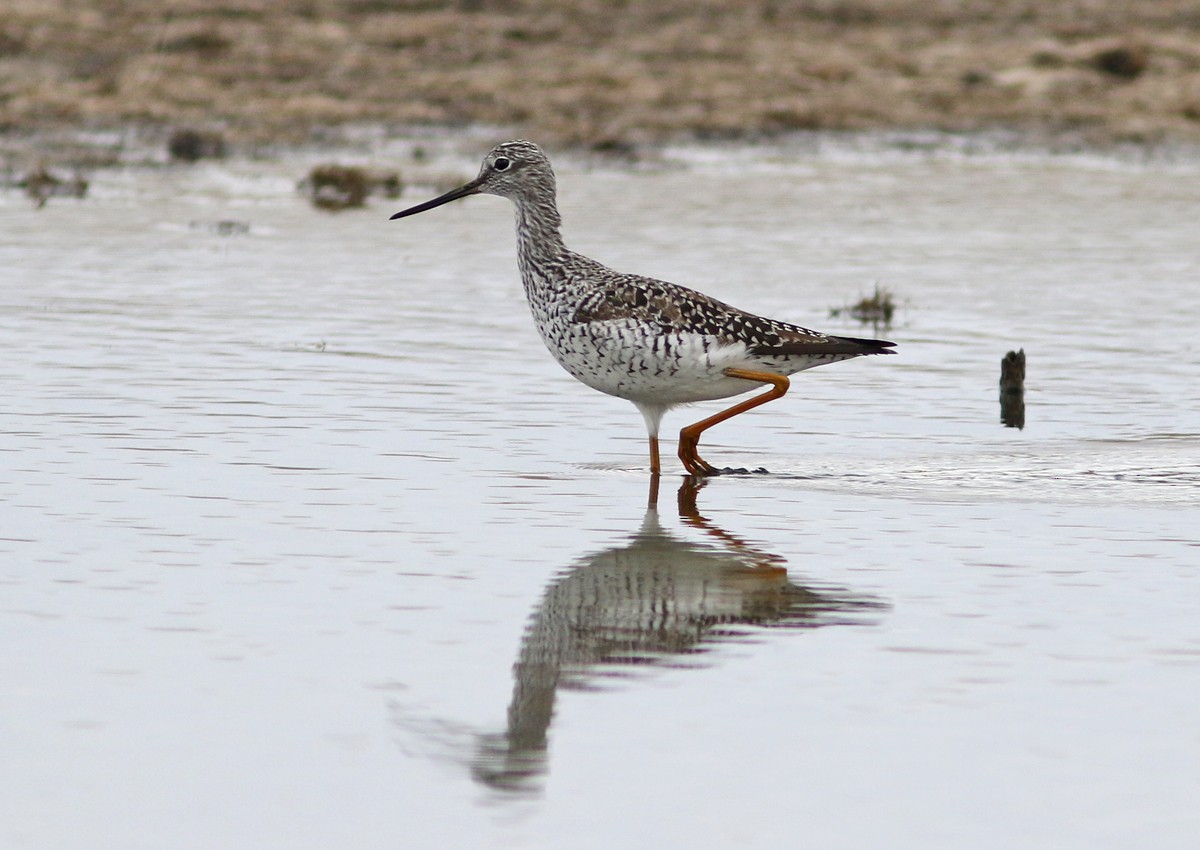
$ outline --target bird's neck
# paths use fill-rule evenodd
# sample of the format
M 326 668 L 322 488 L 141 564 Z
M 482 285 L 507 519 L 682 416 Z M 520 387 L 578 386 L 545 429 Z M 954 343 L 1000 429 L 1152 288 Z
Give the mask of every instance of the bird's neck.
M 523 272 L 536 268 L 542 268 L 555 262 L 565 250 L 560 232 L 561 218 L 554 203 L 534 203 L 519 201 L 516 205 L 516 224 L 518 243 L 518 259 Z

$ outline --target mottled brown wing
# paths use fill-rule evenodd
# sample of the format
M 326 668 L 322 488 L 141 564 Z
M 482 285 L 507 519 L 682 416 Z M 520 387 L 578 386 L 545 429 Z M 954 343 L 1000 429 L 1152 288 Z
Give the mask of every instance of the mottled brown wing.
M 576 310 L 575 320 L 584 322 L 629 319 L 671 330 L 697 333 L 746 343 L 752 353 L 767 355 L 851 355 L 889 353 L 894 344 L 884 341 L 833 336 L 751 314 L 696 291 L 674 284 L 646 277 L 623 276 L 621 280 L 596 293 Z

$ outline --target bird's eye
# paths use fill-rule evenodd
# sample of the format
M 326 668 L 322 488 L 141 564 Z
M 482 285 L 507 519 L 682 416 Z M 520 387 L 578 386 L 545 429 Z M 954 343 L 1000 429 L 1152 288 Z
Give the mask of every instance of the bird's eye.
M 511 166 L 511 162 L 508 158 L 501 157 L 494 160 L 493 166 L 496 171 L 505 171 Z

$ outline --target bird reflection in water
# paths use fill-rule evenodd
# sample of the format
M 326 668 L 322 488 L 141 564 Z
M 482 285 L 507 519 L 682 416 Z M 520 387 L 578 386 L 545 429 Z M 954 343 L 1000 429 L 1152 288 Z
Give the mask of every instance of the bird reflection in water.
M 698 666 L 697 656 L 716 643 L 749 638 L 754 628 L 775 627 L 798 629 L 868 621 L 884 604 L 831 586 L 801 585 L 790 580 L 782 558 L 762 551 L 716 526 L 698 512 L 695 499 L 704 479 L 687 478 L 677 495 L 681 521 L 707 535 L 704 544 L 682 540 L 661 528 L 657 512 L 657 477 L 653 478 L 649 507 L 640 529 L 625 543 L 581 558 L 549 586 L 526 631 L 514 670 L 515 684 L 505 733 L 480 736 L 471 770 L 477 781 L 504 792 L 535 792 L 546 769 L 547 739 L 558 689 L 587 689 L 633 665 Z

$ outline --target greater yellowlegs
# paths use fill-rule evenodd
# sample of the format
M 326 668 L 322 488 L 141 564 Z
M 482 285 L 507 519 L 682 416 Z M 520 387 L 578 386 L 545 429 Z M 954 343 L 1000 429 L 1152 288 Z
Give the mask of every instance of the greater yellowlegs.
M 488 153 L 477 178 L 436 198 L 392 215 L 392 220 L 413 215 L 469 195 L 484 193 L 510 198 L 516 205 L 519 268 L 537 329 L 553 356 L 571 375 L 592 388 L 633 402 L 643 416 L 648 430 L 651 474 L 660 474 L 658 436 L 662 415 L 676 405 L 739 395 L 761 385 L 771 385 L 767 391 L 680 430 L 678 457 L 693 476 L 720 472 L 697 454 L 700 435 L 711 426 L 786 394 L 790 373 L 867 354 L 891 354 L 892 342 L 833 336 L 745 312 L 686 287 L 645 277 L 618 272 L 566 248 L 561 237 L 555 177 L 548 158 L 539 147 L 523 139 L 501 143 Z

